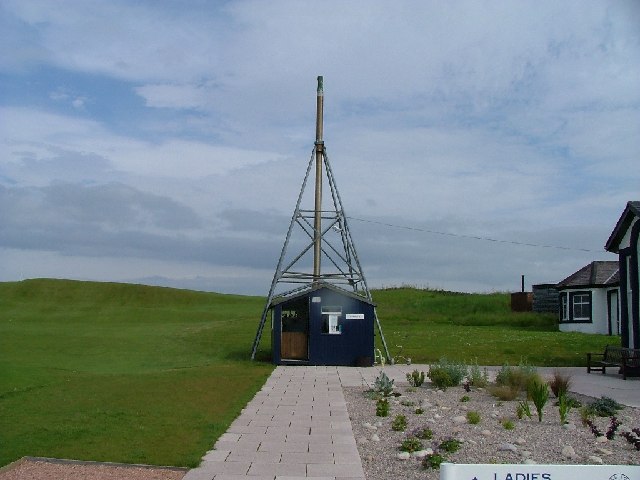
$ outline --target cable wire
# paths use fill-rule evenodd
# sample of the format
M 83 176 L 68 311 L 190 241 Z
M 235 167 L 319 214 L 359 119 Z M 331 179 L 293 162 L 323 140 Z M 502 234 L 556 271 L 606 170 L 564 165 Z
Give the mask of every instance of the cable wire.
M 498 239 L 487 237 L 471 235 L 458 234 L 414 227 L 398 225 L 377 221 L 364 219 L 355 217 L 347 216 L 348 219 L 366 223 L 375 224 L 400 229 L 415 231 L 437 235 L 454 237 L 485 241 L 497 243 L 510 244 L 521 246 L 556 249 L 572 251 L 577 251 L 593 253 L 602 253 L 599 251 L 582 248 L 532 243 Z

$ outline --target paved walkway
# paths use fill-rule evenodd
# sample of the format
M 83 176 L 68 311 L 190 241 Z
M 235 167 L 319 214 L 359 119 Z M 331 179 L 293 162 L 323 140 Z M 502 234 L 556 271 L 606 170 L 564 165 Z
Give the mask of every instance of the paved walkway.
M 212 450 L 205 455 L 200 466 L 189 471 L 183 480 L 293 480 L 307 478 L 318 480 L 331 480 L 364 479 L 364 473 L 347 411 L 342 387 L 372 385 L 381 368 L 302 366 L 279 366 L 226 432 L 219 439 Z M 640 407 L 640 378 L 633 378 L 623 381 L 620 375 L 595 373 L 587 374 L 585 367 L 558 369 L 572 376 L 572 391 L 595 397 L 606 395 L 626 405 Z M 397 382 L 406 382 L 406 373 L 416 369 L 428 372 L 428 365 L 386 365 L 384 372 Z M 552 373 L 554 368 L 539 368 L 539 372 L 545 375 Z M 488 367 L 490 372 L 496 372 L 499 367 Z
M 337 367 L 302 367 L 278 366 L 262 388 L 217 442 L 213 450 L 207 453 L 199 467 L 188 472 L 183 480 L 236 480 L 240 479 L 265 480 L 290 480 L 313 477 L 317 480 L 364 479 L 364 474 L 348 414 Z M 351 382 L 363 381 L 356 369 L 346 369 L 345 379 L 355 374 Z

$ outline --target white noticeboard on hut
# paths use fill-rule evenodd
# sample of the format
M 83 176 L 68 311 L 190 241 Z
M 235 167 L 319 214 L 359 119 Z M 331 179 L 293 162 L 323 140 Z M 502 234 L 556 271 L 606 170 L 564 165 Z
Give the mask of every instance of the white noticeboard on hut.
M 440 470 L 440 480 L 574 480 L 578 479 L 599 480 L 640 480 L 640 465 L 542 465 L 504 464 L 500 465 L 478 464 L 460 464 L 442 463 Z

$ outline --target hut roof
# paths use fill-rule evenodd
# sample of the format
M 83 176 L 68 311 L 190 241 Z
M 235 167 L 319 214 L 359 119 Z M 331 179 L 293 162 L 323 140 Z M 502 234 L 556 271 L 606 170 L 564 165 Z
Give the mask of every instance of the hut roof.
M 270 304 L 269 308 L 287 301 L 305 296 L 315 291 L 322 289 L 328 289 L 343 295 L 375 306 L 375 303 L 367 298 L 352 291 L 347 290 L 326 282 L 316 282 L 300 288 L 279 295 L 273 298 Z

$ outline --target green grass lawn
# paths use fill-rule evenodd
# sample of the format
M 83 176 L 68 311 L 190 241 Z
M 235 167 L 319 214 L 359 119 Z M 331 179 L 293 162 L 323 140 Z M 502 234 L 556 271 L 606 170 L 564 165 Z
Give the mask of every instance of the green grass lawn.
M 273 369 L 269 363 L 247 361 L 264 299 L 132 285 L 48 280 L 31 280 L 17 283 L 0 283 L 0 466 L 25 455 L 181 466 L 194 466 L 263 383 Z M 270 345 L 266 334 L 259 357 L 268 358 Z
M 410 357 L 414 363 L 432 363 L 443 357 L 462 362 L 471 363 L 477 360 L 480 365 L 501 365 L 505 363 L 516 365 L 522 361 L 538 366 L 577 366 L 586 365 L 586 353 L 602 351 L 607 344 L 620 344 L 620 338 L 558 331 L 556 314 L 516 313 L 510 311 L 510 295 L 504 293 L 482 294 L 466 294 L 409 288 L 392 288 L 372 292 L 388 346 L 392 357 L 400 350 L 397 345 L 403 346 L 402 355 Z M 375 344 L 381 349 L 381 343 L 378 337 Z
M 133 285 L 55 280 L 29 280 L 21 282 L 0 283 L 0 467 L 25 455 L 177 466 L 194 466 L 264 382 L 271 371 L 269 327 L 265 328 L 256 363 L 247 360 L 265 299 Z M 508 294 L 468 295 L 405 288 L 374 291 L 373 296 L 392 355 L 400 344 L 414 362 L 432 362 L 445 355 L 448 359 L 489 365 L 516 364 L 523 360 L 539 366 L 584 365 L 586 351 L 601 351 L 606 343 L 619 343 L 619 337 L 558 333 L 554 316 L 510 313 Z

